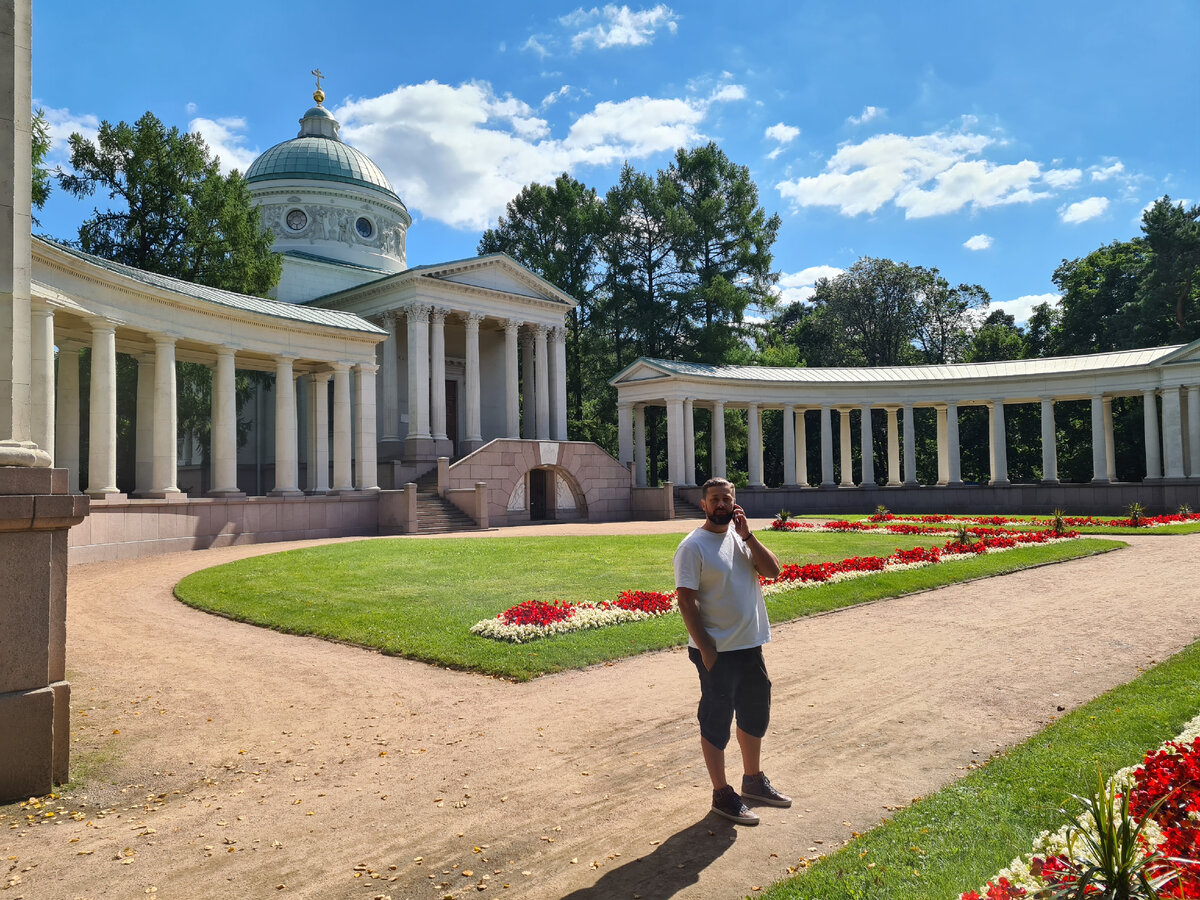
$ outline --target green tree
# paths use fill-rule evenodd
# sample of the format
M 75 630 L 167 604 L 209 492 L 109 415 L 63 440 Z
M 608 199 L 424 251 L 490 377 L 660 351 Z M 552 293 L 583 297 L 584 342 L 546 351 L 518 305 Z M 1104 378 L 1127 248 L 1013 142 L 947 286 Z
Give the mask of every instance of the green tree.
M 1115 241 L 1081 258 L 1063 261 L 1053 274 L 1053 280 L 1062 295 L 1057 342 L 1063 353 L 1070 354 L 1097 352 L 1134 347 L 1137 318 L 1136 293 L 1147 263 L 1147 254 L 1144 242 L 1136 240 L 1123 242 Z
M 974 337 L 976 312 L 990 305 L 990 294 L 979 284 L 960 284 L 952 287 L 936 268 L 919 270 L 921 285 L 915 319 L 915 341 L 925 362 L 940 364 L 961 361 Z
M 49 196 L 51 188 L 51 175 L 44 162 L 51 146 L 51 140 L 48 123 L 43 109 L 39 108 L 34 112 L 31 123 L 32 157 L 32 205 L 34 209 L 41 210 Z M 39 226 L 39 221 L 35 215 L 32 224 Z
M 1015 317 L 1000 310 L 994 310 L 984 321 L 974 336 L 964 355 L 964 362 L 988 362 L 1020 359 L 1025 356 L 1026 343 L 1023 330 L 1016 326 Z
M 1143 344 L 1149 345 L 1191 341 L 1200 335 L 1200 204 L 1187 209 L 1163 196 L 1143 214 L 1142 227 L 1144 244 L 1148 251 L 1148 259 L 1137 293 L 1139 315 L 1138 336 Z

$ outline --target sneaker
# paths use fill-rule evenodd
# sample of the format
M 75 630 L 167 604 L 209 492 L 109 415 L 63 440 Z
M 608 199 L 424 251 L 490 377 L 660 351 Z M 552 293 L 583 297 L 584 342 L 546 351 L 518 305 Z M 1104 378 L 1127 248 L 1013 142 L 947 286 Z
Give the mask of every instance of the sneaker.
M 739 824 L 750 825 L 758 825 L 759 817 L 744 804 L 741 798 L 731 786 L 727 785 L 719 790 L 714 790 L 713 797 L 712 811 L 725 818 Z
M 792 803 L 791 798 L 783 794 L 773 787 L 764 773 L 760 772 L 756 775 L 743 775 L 741 795 L 746 798 L 752 799 L 776 807 L 790 807 Z

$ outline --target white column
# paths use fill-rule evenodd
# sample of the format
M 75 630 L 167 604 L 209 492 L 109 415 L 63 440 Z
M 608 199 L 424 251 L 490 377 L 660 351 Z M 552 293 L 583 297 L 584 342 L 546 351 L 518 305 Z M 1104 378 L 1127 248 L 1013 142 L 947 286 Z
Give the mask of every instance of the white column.
M 850 413 L 850 409 L 842 407 L 838 409 L 839 417 L 839 441 L 841 474 L 840 487 L 854 487 L 852 456 L 852 447 Z
M 915 431 L 912 405 L 903 406 L 904 473 L 905 485 L 917 485 L 916 461 L 915 456 Z
M 155 335 L 155 353 L 154 423 L 152 496 L 167 496 L 179 493 L 177 482 L 177 463 L 178 459 L 175 342 L 174 337 Z
M 550 417 L 547 327 L 539 325 L 534 328 L 535 358 L 534 362 L 535 376 L 536 440 L 550 440 Z
M 332 490 L 338 492 L 346 492 L 354 490 L 352 475 L 352 439 L 350 369 L 349 364 L 338 362 L 332 363 L 334 388 L 333 433 L 333 467 L 334 481 Z
M 62 341 L 59 346 L 56 415 L 56 431 L 54 467 L 68 469 L 69 490 L 75 493 L 79 492 L 80 442 L 79 345 L 72 341 Z
M 479 326 L 484 317 L 476 313 L 464 314 L 465 333 L 465 440 L 475 445 L 482 444 L 481 425 L 481 396 L 479 348 Z
M 1162 394 L 1162 435 L 1165 469 L 1164 477 L 1170 479 L 1184 478 L 1181 409 L 1179 386 L 1164 388 Z
M 1094 394 L 1091 399 L 1091 423 L 1093 474 L 1092 483 L 1109 483 L 1107 472 L 1106 431 L 1104 423 L 1103 396 Z
M 400 431 L 399 408 L 399 379 L 397 350 L 398 314 L 392 310 L 383 315 L 383 324 L 388 334 L 380 345 L 381 379 L 381 417 L 380 437 L 381 441 L 398 442 L 405 436 Z
M 902 484 L 900 469 L 899 431 L 897 416 L 898 409 L 894 407 L 886 408 L 887 418 L 888 462 L 888 475 L 887 486 L 897 486 Z
M 821 462 L 821 487 L 834 487 L 831 412 L 830 407 L 823 405 L 820 409 L 820 440 Z
M 86 493 L 98 499 L 103 499 L 105 495 L 119 493 L 116 483 L 116 372 L 115 325 L 105 322 L 94 322 L 92 326 L 91 378 L 89 396 L 89 483 Z
M 136 398 L 135 451 L 135 495 L 140 497 L 149 495 L 153 490 L 154 481 L 155 385 L 155 354 L 147 353 L 136 356 L 138 366 Z
M 270 494 L 275 496 L 299 495 L 297 463 L 298 448 L 296 417 L 296 407 L 293 362 L 293 356 L 281 356 L 276 358 L 275 377 L 275 470 L 274 486 Z
M 210 456 L 211 494 L 222 495 L 239 493 L 237 478 L 237 413 L 236 390 L 236 364 L 235 349 L 219 345 L 216 349 L 216 363 L 212 385 L 212 415 Z
M 329 384 L 332 373 L 328 371 L 319 371 L 308 375 L 309 423 L 309 447 L 306 490 L 310 494 L 326 494 L 329 490 L 329 473 L 330 453 L 329 430 L 329 405 L 328 400 Z
M 864 403 L 861 407 L 860 435 L 861 453 L 861 484 L 865 487 L 875 487 L 873 447 L 872 412 L 870 405 Z
M 1187 398 L 1189 450 L 1189 477 L 1200 481 L 1200 386 L 1188 386 L 1186 390 Z
M 505 361 L 506 437 L 515 439 L 520 437 L 519 359 L 518 350 L 519 329 L 522 323 L 518 320 L 506 320 L 505 325 Z
M 712 410 L 711 457 L 711 477 L 720 478 L 727 478 L 727 472 L 725 421 L 725 402 L 717 399 L 713 404 Z
M 1043 483 L 1058 483 L 1056 436 L 1056 425 L 1054 415 L 1054 402 L 1053 398 L 1044 397 L 1039 399 L 1041 404 L 1041 426 Z
M 378 490 L 377 443 L 375 430 L 376 414 L 376 372 L 378 368 L 375 364 L 357 364 L 355 368 L 355 414 L 357 425 L 355 432 L 357 444 L 354 449 L 355 467 L 355 488 L 360 491 Z
M 567 440 L 568 436 L 566 357 L 566 329 L 560 326 L 552 330 L 552 357 L 554 377 L 552 395 L 554 399 L 554 415 L 552 419 L 552 433 L 555 440 Z M 694 473 L 688 482 L 694 484 Z M 694 466 L 688 471 L 694 471 Z
M 795 417 L 796 477 L 796 485 L 808 487 L 807 450 L 806 432 L 805 409 L 797 409 Z
M 1009 484 L 1007 468 L 1006 433 L 1003 400 L 994 400 L 991 405 L 991 427 L 992 464 L 993 468 L 991 484 L 998 486 L 1005 486 Z
M 684 399 L 683 414 L 684 436 L 684 467 L 685 485 L 692 486 L 696 485 L 695 464 L 695 440 L 694 401 L 690 398 Z
M 782 409 L 783 463 L 783 483 L 785 487 L 795 485 L 796 461 L 795 426 L 794 406 L 790 404 L 785 404 Z
M 54 452 L 55 401 L 53 310 L 47 306 L 35 305 L 31 317 L 31 401 L 30 420 L 31 440 L 53 458 Z
M 622 401 L 618 406 L 618 461 L 623 465 L 633 461 L 632 404 Z
M 747 405 L 747 447 L 748 483 L 750 487 L 763 487 L 762 470 L 762 453 L 761 416 L 759 408 L 755 402 Z
M 429 320 L 431 307 L 418 304 L 406 308 L 408 352 L 408 406 L 409 424 L 407 439 L 431 440 L 429 412 L 430 386 L 429 359 Z
M 948 430 L 948 414 L 946 406 L 936 406 L 936 430 L 938 473 L 937 485 L 946 486 L 949 482 L 949 453 Z
M 1146 480 L 1153 480 L 1162 478 L 1162 453 L 1159 434 L 1159 415 L 1156 394 L 1154 390 L 1143 391 L 1144 406 L 1143 410 L 1146 471 Z
M 958 411 L 958 405 L 954 402 L 948 402 L 946 419 L 947 427 L 948 467 L 948 485 L 958 485 L 962 484 Z
M 1109 482 L 1116 482 L 1115 457 L 1115 447 L 1114 428 L 1111 397 L 1105 396 L 1102 403 L 1103 411 L 1103 420 L 1105 440 L 1105 466 L 1106 476 Z
M 645 429 L 645 406 L 637 403 L 634 408 L 634 454 L 635 484 L 639 487 L 645 487 L 647 482 L 646 438 Z
M 683 437 L 682 414 L 682 400 L 676 399 L 666 400 L 667 424 L 668 479 L 675 485 L 682 485 L 684 476 L 683 469 L 683 454 L 682 449 Z
M 445 344 L 445 317 L 449 311 L 435 307 L 430 310 L 430 331 L 429 335 L 430 355 L 430 429 L 432 437 L 435 441 L 448 439 L 447 430 Z
M 536 412 L 534 362 L 534 338 L 533 334 L 534 326 L 530 325 L 526 327 L 522 334 L 522 400 L 521 437 L 531 440 L 536 438 Z

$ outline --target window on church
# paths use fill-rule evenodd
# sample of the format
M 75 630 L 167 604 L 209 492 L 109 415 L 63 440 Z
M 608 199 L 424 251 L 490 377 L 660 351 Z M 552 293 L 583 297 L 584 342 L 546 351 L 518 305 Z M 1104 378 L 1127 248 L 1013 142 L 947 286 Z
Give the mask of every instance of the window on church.
M 370 238 L 374 231 L 372 223 L 365 217 L 359 217 L 356 222 L 356 229 L 359 235 L 364 238 Z
M 307 224 L 307 215 L 303 210 L 297 209 L 290 210 L 286 217 L 286 222 L 289 229 L 295 231 L 300 231 L 304 229 Z

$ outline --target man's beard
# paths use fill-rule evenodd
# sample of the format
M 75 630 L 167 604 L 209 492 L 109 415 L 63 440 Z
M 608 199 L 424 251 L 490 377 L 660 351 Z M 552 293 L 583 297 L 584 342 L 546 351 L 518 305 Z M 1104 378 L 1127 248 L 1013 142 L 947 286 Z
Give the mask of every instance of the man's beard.
M 719 526 L 727 526 L 732 520 L 733 516 L 733 512 L 729 512 L 727 513 L 706 513 L 707 519 L 713 524 Z

